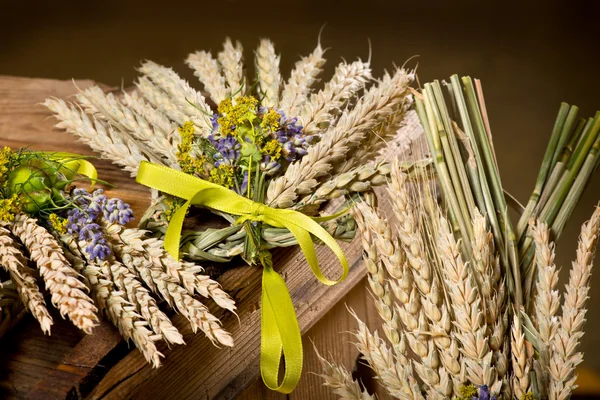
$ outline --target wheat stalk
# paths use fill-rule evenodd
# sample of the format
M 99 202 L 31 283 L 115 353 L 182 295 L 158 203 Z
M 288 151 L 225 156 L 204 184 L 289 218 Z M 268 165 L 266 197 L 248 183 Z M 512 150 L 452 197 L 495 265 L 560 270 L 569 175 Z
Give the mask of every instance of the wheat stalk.
M 261 104 L 267 107 L 279 107 L 279 94 L 281 79 L 279 68 L 280 56 L 276 55 L 273 43 L 267 39 L 262 39 L 256 51 L 255 63 L 258 74 L 258 84 L 262 99 Z
M 368 273 L 368 282 L 374 297 L 374 301 L 378 312 L 383 321 L 383 328 L 387 338 L 395 351 L 400 343 L 399 322 L 399 317 L 392 300 L 388 283 L 381 254 L 382 250 L 393 255 L 397 254 L 391 240 L 391 228 L 378 216 L 376 212 L 360 201 L 352 212 L 361 233 L 361 241 L 363 249 L 363 260 L 366 266 Z M 372 229 L 376 227 L 379 229 Z
M 400 399 L 425 399 L 422 395 L 418 384 L 413 375 L 412 362 L 408 361 L 405 364 L 395 360 L 393 353 L 382 339 L 380 339 L 377 333 L 372 334 L 364 323 L 352 312 L 351 313 L 358 322 L 359 326 L 355 334 L 357 341 L 355 345 L 365 360 L 377 375 L 381 383 L 391 396 L 394 396 Z M 401 340 L 402 345 L 406 351 L 405 341 Z
M 442 295 L 443 291 L 433 266 L 426 253 L 426 244 L 423 238 L 423 226 L 420 226 L 419 217 L 425 213 L 422 205 L 415 207 L 409 189 L 406 175 L 402 172 L 397 158 L 392 167 L 390 183 L 388 189 L 398 224 L 397 226 L 400 243 L 406 256 L 406 260 L 412 272 L 413 285 L 413 292 L 420 294 L 419 309 L 419 326 L 407 326 L 410 330 L 420 332 L 428 332 L 430 328 L 434 336 L 406 333 L 411 347 L 424 361 L 439 353 L 442 364 L 438 371 L 440 378 L 436 378 L 431 370 L 426 374 L 434 379 L 429 381 L 431 389 L 438 389 L 441 395 L 447 396 L 451 394 L 454 386 L 461 383 L 458 378 L 461 369 L 459 359 L 458 346 L 450 336 L 450 327 L 448 323 L 450 316 Z M 436 387 L 434 382 L 450 373 L 452 377 L 446 387 Z M 436 346 L 435 353 L 431 354 L 432 345 Z M 419 375 L 425 380 L 424 371 Z M 405 320 L 402 312 L 401 317 L 406 326 Z M 404 300 L 402 295 L 399 300 Z
M 174 260 L 164 249 L 164 241 L 154 238 L 148 238 L 144 237 L 145 231 L 137 229 L 124 229 L 112 224 L 110 231 L 112 235 L 117 235 L 120 241 L 141 254 L 146 258 L 157 265 L 161 265 L 166 274 L 175 282 L 186 289 L 190 295 L 197 293 L 204 297 L 213 299 L 219 306 L 232 312 L 235 312 L 236 307 L 232 298 L 222 289 L 218 283 L 206 275 L 202 275 L 203 269 L 201 266 L 188 262 Z
M 143 355 L 146 360 L 156 368 L 160 367 L 160 358 L 164 356 L 156 347 L 155 342 L 161 339 L 161 335 L 156 334 L 148 329 L 148 321 L 139 314 L 136 306 L 129 301 L 125 292 L 117 289 L 108 261 L 87 260 L 76 239 L 71 235 L 66 234 L 61 236 L 61 240 L 69 250 L 74 261 L 73 265 L 88 281 L 100 309 L 106 312 L 109 318 L 118 329 L 122 336 L 127 340 L 131 340 Z
M 565 287 L 565 292 L 560 323 L 552 344 L 553 353 L 550 362 L 550 379 L 549 396 L 552 400 L 569 398 L 572 390 L 576 388 L 575 382 L 577 378 L 574 374 L 576 366 L 583 360 L 583 354 L 577 351 L 580 341 L 583 335 L 583 327 L 587 310 L 585 306 L 588 299 L 590 280 L 600 227 L 600 207 L 596 207 L 590 220 L 582 226 L 576 254 L 576 259 L 573 263 L 569 280 Z
M 331 179 L 324 182 L 311 194 L 307 195 L 298 202 L 294 207 L 296 209 L 303 209 L 309 206 L 316 207 L 329 200 L 338 198 L 353 193 L 360 193 L 370 191 L 373 187 L 385 184 L 391 169 L 391 164 L 382 161 L 374 163 L 364 164 L 336 176 Z
M 331 80 L 327 83 L 323 89 L 316 93 L 312 94 L 306 103 L 303 107 L 299 117 L 304 126 L 303 130 L 306 135 L 318 135 L 323 130 L 332 124 L 335 117 L 341 110 L 348 100 L 358 93 L 371 78 L 371 73 L 370 64 L 359 60 L 349 64 L 343 62 L 338 65 Z
M 140 94 L 158 113 L 163 114 L 170 120 L 176 123 L 175 124 L 180 126 L 190 119 L 190 117 L 179 109 L 179 107 L 172 98 L 149 78 L 146 76 L 141 76 L 135 83 L 137 90 Z M 196 124 L 203 122 L 191 119 Z
M 392 140 L 401 133 L 400 129 L 406 125 L 406 115 L 412 105 L 412 96 L 407 96 L 403 104 L 399 107 L 398 111 L 389 117 L 388 119 L 372 130 L 367 138 L 357 149 L 355 154 L 339 165 L 334 169 L 334 174 L 341 174 L 348 171 L 353 168 L 359 167 L 375 160 L 380 154 L 381 150 L 388 147 L 388 141 Z
M 281 96 L 281 100 L 278 107 L 285 111 L 287 115 L 293 116 L 297 115 L 298 111 L 306 101 L 311 88 L 316 81 L 318 76 L 322 71 L 326 61 L 323 56 L 325 51 L 318 42 L 317 46 L 309 56 L 304 57 L 296 63 L 289 79 L 285 84 Z
M 207 91 L 214 103 L 218 105 L 221 101 L 230 96 L 231 92 L 230 88 L 226 88 L 224 76 L 221 73 L 221 69 L 216 59 L 214 59 L 210 53 L 205 51 L 198 51 L 187 56 L 186 63 L 190 68 L 194 70 L 194 74 L 203 84 L 206 91 Z
M 283 176 L 271 181 L 268 188 L 266 203 L 273 207 L 280 208 L 289 208 L 293 206 L 298 195 L 311 193 L 318 183 L 317 179 L 324 176 L 334 167 L 334 163 L 339 162 L 349 158 L 348 151 L 361 143 L 369 132 L 393 113 L 402 102 L 408 91 L 408 81 L 404 70 L 398 69 L 393 76 L 386 75 L 380 84 L 371 88 L 364 97 L 360 99 L 354 108 L 341 116 L 337 124 L 325 134 L 320 142 L 310 147 L 307 154 L 301 160 L 290 165 Z
M 530 380 L 531 360 L 528 354 L 526 347 L 525 337 L 522 331 L 521 323 L 518 316 L 514 316 L 513 318 L 511 342 L 512 364 L 513 373 L 512 380 L 512 389 L 514 397 L 521 399 L 530 391 Z
M 76 106 L 70 103 L 70 105 L 59 99 L 49 98 L 44 101 L 43 105 L 52 111 L 59 122 L 54 126 L 60 129 L 64 129 L 78 137 L 85 143 L 102 156 L 121 166 L 135 176 L 138 168 L 141 161 L 148 161 L 136 143 L 126 140 L 120 135 L 110 126 L 92 117 L 92 119 L 88 116 Z
M 31 260 L 37 264 L 41 276 L 45 282 L 47 290 L 52 294 L 51 301 L 54 306 L 58 308 L 63 317 L 68 316 L 75 326 L 89 334 L 98 321 L 97 309 L 92 300 L 86 293 L 87 288 L 79 279 L 78 273 L 73 269 L 64 256 L 62 248 L 50 233 L 36 223 L 36 220 L 20 213 L 15 218 L 14 222 L 9 225 L 12 232 L 24 244 L 30 255 Z
M 560 304 L 558 292 L 555 288 L 558 283 L 559 276 L 554 263 L 554 244 L 550 242 L 550 231 L 547 224 L 537 220 L 537 223 L 530 222 L 530 232 L 535 244 L 535 249 L 537 268 L 537 277 L 536 292 L 534 304 L 534 311 L 536 326 L 538 334 L 537 338 L 538 342 L 537 347 L 540 356 L 533 363 L 540 392 L 540 396 L 546 397 L 546 390 L 549 384 L 550 347 L 559 325 L 559 319 L 555 316 Z
M 239 90 L 238 95 L 243 95 L 246 89 L 241 86 L 244 82 L 243 57 L 243 49 L 240 42 L 236 41 L 235 47 L 229 38 L 227 38 L 224 43 L 222 51 L 217 56 L 223 71 L 227 85 L 231 92 L 235 93 Z
M 177 125 L 170 120 L 165 113 L 154 108 L 150 103 L 145 100 L 139 91 L 134 90 L 129 92 L 124 91 L 121 99 L 120 99 L 124 106 L 127 107 L 138 116 L 143 118 L 151 125 L 153 130 L 157 137 L 153 140 L 163 140 L 163 138 L 167 139 L 170 144 L 169 151 L 173 151 L 180 142 L 180 135 L 175 133 L 177 129 Z
M 313 343 L 314 350 L 321 364 L 323 372 L 320 376 L 324 379 L 324 386 L 330 387 L 334 393 L 338 395 L 341 400 L 375 400 L 375 396 L 370 395 L 367 391 L 362 389 L 359 383 L 353 379 L 349 372 L 341 365 L 337 365 L 329 362 L 320 355 Z
M 29 310 L 39 323 L 43 332 L 50 334 L 51 327 L 53 321 L 46 307 L 46 303 L 33 275 L 33 270 L 27 266 L 27 260 L 19 248 L 19 246 L 10 235 L 10 231 L 0 226 L 0 263 L 10 275 L 21 300 L 25 307 Z
M 161 262 L 157 262 L 144 251 L 137 250 L 121 241 L 118 233 L 122 228 L 116 225 L 111 225 L 106 228 L 107 233 L 110 234 L 112 246 L 130 272 L 138 276 L 173 307 L 189 320 L 194 333 L 200 328 L 212 342 L 229 346 L 233 346 L 233 341 L 229 333 L 222 328 L 219 319 L 212 315 L 202 303 L 195 299 L 169 275 L 163 270 Z
M 501 381 L 497 379 L 497 374 L 492 364 L 493 353 L 489 346 L 489 339 L 486 334 L 481 298 L 476 285 L 468 269 L 468 264 L 462 260 L 459 244 L 450 230 L 447 220 L 443 216 L 440 220 L 438 241 L 440 254 L 444 267 L 443 271 L 452 305 L 455 327 L 455 336 L 461 344 L 462 352 L 467 369 L 467 376 L 470 382 L 477 385 L 489 385 L 492 392 L 498 392 L 501 387 Z
M 142 81 L 138 82 L 138 87 L 146 98 L 156 107 L 160 109 L 161 104 L 173 107 L 184 116 L 183 120 L 175 120 L 179 125 L 183 125 L 187 121 L 192 121 L 200 132 L 206 134 L 210 132 L 212 126 L 209 119 L 210 109 L 201 93 L 192 88 L 185 80 L 181 78 L 170 68 L 159 65 L 151 61 L 145 61 L 140 68 L 140 72 L 148 77 L 156 87 L 153 90 L 150 86 L 146 92 L 140 85 Z M 165 96 L 156 91 L 158 87 L 167 95 L 168 99 L 164 99 Z
M 86 111 L 90 115 L 107 122 L 121 134 L 124 138 L 133 138 L 138 140 L 138 147 L 154 161 L 168 166 L 174 168 L 178 168 L 175 149 L 171 144 L 164 133 L 160 128 L 154 129 L 146 120 L 143 116 L 133 112 L 132 110 L 116 99 L 112 93 L 105 94 L 102 89 L 97 86 L 93 86 L 80 92 L 77 96 L 78 102 Z

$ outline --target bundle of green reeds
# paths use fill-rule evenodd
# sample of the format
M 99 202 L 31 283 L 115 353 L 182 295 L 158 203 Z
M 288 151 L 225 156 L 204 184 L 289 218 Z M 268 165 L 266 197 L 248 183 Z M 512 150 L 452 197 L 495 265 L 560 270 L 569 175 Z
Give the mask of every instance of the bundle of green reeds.
M 568 399 L 576 386 L 575 368 L 584 359 L 578 348 L 583 334 L 592 266 L 600 227 L 600 208 L 596 208 L 590 220 L 582 226 L 575 259 L 562 297 L 557 289 L 558 269 L 554 261 L 554 246 L 599 161 L 600 135 L 600 112 L 588 120 L 577 120 L 577 107 L 562 104 L 534 191 L 526 207 L 504 191 L 497 163 L 481 83 L 468 77 L 452 76 L 449 82 L 433 81 L 415 93 L 415 106 L 428 141 L 428 147 L 435 165 L 437 185 L 426 175 L 418 183 L 409 181 L 397 162 L 393 165 L 388 189 L 395 219 L 364 203 L 357 204 L 353 211 L 363 240 L 364 258 L 374 302 L 382 321 L 385 340 L 359 320 L 356 346 L 391 397 L 403 399 Z M 372 397 L 342 367 L 323 360 L 325 383 L 344 399 L 366 399 Z M 519 212 L 520 220 L 514 226 L 509 213 L 509 206 Z M 440 205 L 436 200 L 438 190 L 443 197 Z

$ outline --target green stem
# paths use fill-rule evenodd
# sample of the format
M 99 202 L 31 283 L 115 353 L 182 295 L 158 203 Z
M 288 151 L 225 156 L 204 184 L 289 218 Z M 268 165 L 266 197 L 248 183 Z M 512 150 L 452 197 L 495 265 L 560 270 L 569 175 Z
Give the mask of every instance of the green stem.
M 549 143 L 546 149 L 536 183 L 527 205 L 525 211 L 521 216 L 517 225 L 517 236 L 521 238 L 528 226 L 529 220 L 540 197 L 543 188 L 549 173 L 552 171 L 552 167 L 555 163 L 554 160 L 554 156 L 556 153 L 557 144 L 561 139 L 562 125 L 563 127 L 569 110 L 569 105 L 563 102 L 560 107 L 554 126 Z

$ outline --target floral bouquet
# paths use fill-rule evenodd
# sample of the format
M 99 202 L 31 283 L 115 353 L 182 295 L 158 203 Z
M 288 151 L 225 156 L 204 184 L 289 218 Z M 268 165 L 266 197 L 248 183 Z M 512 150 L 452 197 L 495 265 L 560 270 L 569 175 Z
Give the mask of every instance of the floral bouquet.
M 196 265 L 175 260 L 164 251 L 162 241 L 147 236 L 145 231 L 125 227 L 134 217 L 129 205 L 116 198 L 108 198 L 100 188 L 90 192 L 76 185 L 83 183 L 98 183 L 96 171 L 91 163 L 83 157 L 65 153 L 46 153 L 5 148 L 0 153 L 0 263 L 10 283 L 0 290 L 4 318 L 14 316 L 19 302 L 37 319 L 43 331 L 49 334 L 53 320 L 38 284 L 39 277 L 44 282 L 53 305 L 77 327 L 90 334 L 99 321 L 98 312 L 104 312 L 127 340 L 131 340 L 149 362 L 158 367 L 162 356 L 156 344 L 161 341 L 171 344 L 184 344 L 183 337 L 159 306 L 154 294 L 188 319 L 194 332 L 201 329 L 213 343 L 232 346 L 232 337 L 221 328 L 220 322 L 194 294 L 213 299 L 219 306 L 233 312 L 236 308 L 231 298 Z M 4 319 L 1 324 L 3 328 L 13 323 Z
M 416 107 L 428 141 L 428 151 L 434 156 L 436 187 L 426 174 L 418 185 L 410 181 L 398 164 L 393 166 L 388 188 L 395 218 L 387 218 L 382 211 L 361 202 L 353 209 L 361 234 L 370 287 L 377 310 L 383 322 L 384 339 L 359 320 L 356 346 L 389 394 L 397 399 L 568 399 L 576 386 L 575 368 L 584 360 L 579 345 L 584 332 L 591 273 L 600 231 L 600 207 L 596 207 L 589 221 L 583 224 L 569 278 L 562 294 L 558 290 L 558 271 L 554 246 L 600 159 L 600 111 L 593 118 L 577 119 L 577 106 L 561 105 L 529 206 L 524 206 L 503 191 L 480 81 L 452 76 L 449 82 L 428 82 L 415 96 Z M 344 399 L 372 399 L 348 373 L 345 368 L 322 359 L 325 383 Z M 514 229 L 507 209 L 510 204 L 522 216 Z M 438 191 L 444 201 L 438 205 Z
M 59 120 L 58 126 L 78 136 L 103 156 L 112 160 L 136 176 L 137 181 L 156 190 L 156 200 L 143 217 L 140 226 L 164 238 L 166 250 L 177 259 L 181 254 L 191 260 L 225 262 L 240 254 L 248 264 L 263 266 L 261 370 L 265 383 L 272 389 L 288 393 L 294 388 L 300 376 L 302 361 L 301 338 L 292 303 L 283 279 L 273 271 L 269 249 L 299 244 L 317 278 L 325 284 L 335 284 L 321 273 L 312 240 L 323 242 L 335 252 L 344 270 L 340 280 L 347 274 L 347 262 L 335 239 L 350 240 L 356 228 L 353 219 L 343 213 L 358 196 L 385 182 L 390 166 L 377 158 L 386 141 L 395 137 L 412 102 L 409 86 L 413 80 L 413 73 L 399 67 L 373 84 L 368 62 L 339 63 L 330 81 L 319 91 L 313 89 L 325 62 L 323 49 L 319 44 L 311 54 L 297 62 L 288 80 L 284 84 L 279 71 L 279 59 L 270 40 L 262 40 L 256 52 L 256 80 L 246 80 L 241 45 L 227 40 L 216 59 L 209 53 L 202 51 L 189 55 L 187 62 L 202 83 L 209 98 L 193 88 L 170 69 L 148 61 L 143 63 L 136 89 L 118 98 L 95 87 L 82 91 L 77 97 L 79 105 L 70 105 L 61 100 L 49 99 L 45 103 Z M 181 232 L 189 206 L 206 208 L 230 222 L 229 227 Z M 347 196 L 338 213 L 328 216 L 315 216 L 327 200 Z M 282 383 L 278 382 L 279 362 L 282 350 L 286 361 L 286 375 Z M 407 172 L 427 166 L 404 164 Z

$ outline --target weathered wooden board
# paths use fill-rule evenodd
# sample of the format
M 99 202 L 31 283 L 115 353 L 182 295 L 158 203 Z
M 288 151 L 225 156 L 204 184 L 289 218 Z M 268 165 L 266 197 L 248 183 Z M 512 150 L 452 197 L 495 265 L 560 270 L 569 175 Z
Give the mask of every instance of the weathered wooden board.
M 175 392 L 178 398 L 234 398 L 259 378 L 258 362 L 260 329 L 260 314 L 259 310 L 261 270 L 241 265 L 229 270 L 218 279 L 239 304 L 239 317 L 212 308 L 235 339 L 237 345 L 231 349 L 216 349 L 203 335 L 193 335 L 186 321 L 178 315 L 172 316 L 176 325 L 184 335 L 187 345 L 163 349 L 166 356 L 163 368 L 152 369 L 137 350 L 129 351 L 112 325 L 105 322 L 90 336 L 84 335 L 58 316 L 51 337 L 44 336 L 34 321 L 28 317 L 2 340 L 0 387 L 6 397 L 31 398 L 64 398 L 68 396 L 98 398 L 172 398 Z M 0 77 L 0 145 L 55 151 L 66 151 L 83 154 L 93 154 L 90 150 L 70 135 L 53 129 L 49 112 L 39 103 L 49 96 L 66 98 L 77 91 L 72 82 L 8 77 Z M 330 288 L 319 283 L 313 276 L 300 251 L 296 248 L 275 251 L 274 260 L 278 270 L 285 278 L 296 307 L 302 332 L 306 332 L 364 277 L 364 269 L 359 267 L 360 246 L 345 244 L 344 248 L 351 265 L 350 274 L 344 282 Z M 105 160 L 98 160 L 96 164 L 101 177 L 118 187 L 107 192 L 130 203 L 138 216 L 148 204 L 148 192 L 125 173 Z M 317 253 L 327 276 L 334 277 L 339 273 L 338 262 L 329 251 L 321 247 Z M 90 81 L 77 81 L 77 86 L 84 88 L 94 83 Z M 308 355 L 312 354 L 312 347 L 305 342 Z
M 305 372 L 296 391 L 288 396 L 270 392 L 259 379 L 258 361 L 260 321 L 259 305 L 260 291 L 260 270 L 244 266 L 234 267 L 218 279 L 239 304 L 239 318 L 214 309 L 234 338 L 236 345 L 233 349 L 216 349 L 201 335 L 193 335 L 184 319 L 174 314 L 174 322 L 184 335 L 188 345 L 162 349 L 166 356 L 163 367 L 157 370 L 150 369 L 138 351 L 124 343 L 115 328 L 105 321 L 89 336 L 80 332 L 51 309 L 55 322 L 51 337 L 44 336 L 35 321 L 29 315 L 0 341 L 0 398 L 60 399 L 93 398 L 118 399 L 126 398 L 177 399 L 191 398 L 244 399 L 336 399 L 316 375 L 320 370 L 310 339 L 323 355 L 345 365 L 350 370 L 357 365 L 358 354 L 351 342 L 351 332 L 357 325 L 347 311 L 349 306 L 371 327 L 378 327 L 379 321 L 365 285 L 364 269 L 359 266 L 360 245 L 356 242 L 343 246 L 353 267 L 345 283 L 329 288 L 318 283 L 297 249 L 278 250 L 273 256 L 278 270 L 285 277 L 297 310 L 305 349 Z M 66 98 L 77 91 L 71 81 L 0 77 L 0 146 L 23 147 L 51 151 L 65 151 L 92 155 L 90 150 L 71 136 L 52 128 L 53 122 L 47 110 L 38 103 L 50 96 Z M 118 185 L 107 192 L 130 203 L 139 216 L 148 205 L 148 191 L 123 172 L 105 160 L 95 161 L 101 178 Z M 600 393 L 598 376 L 588 369 L 580 368 L 579 393 Z M 332 255 L 322 248 L 318 250 L 325 272 L 330 276 L 336 276 L 338 267 Z M 374 382 L 367 379 L 366 386 L 375 390 L 380 398 L 386 398 Z M 94 83 L 90 81 L 76 81 L 77 86 L 84 88 Z M 390 209 L 384 202 L 383 209 Z

